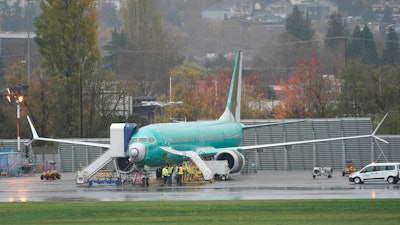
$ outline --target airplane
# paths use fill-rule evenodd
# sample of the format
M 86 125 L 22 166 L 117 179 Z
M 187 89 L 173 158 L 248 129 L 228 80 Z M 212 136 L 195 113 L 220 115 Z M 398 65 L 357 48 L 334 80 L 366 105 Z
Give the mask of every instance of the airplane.
M 99 170 L 113 159 L 117 170 L 121 173 L 129 173 L 135 169 L 143 172 L 144 166 L 155 167 L 161 167 L 167 164 L 179 164 L 190 159 L 194 162 L 201 171 L 205 180 L 210 180 L 215 177 L 203 159 L 227 160 L 231 173 L 239 173 L 245 165 L 245 158 L 239 151 L 251 149 L 285 146 L 341 140 L 364 138 L 373 138 L 386 142 L 375 135 L 387 115 L 382 120 L 374 131 L 368 135 L 364 135 L 308 140 L 246 146 L 240 146 L 243 135 L 243 130 L 256 127 L 276 124 L 254 125 L 246 126 L 240 122 L 241 89 L 242 79 L 242 51 L 237 51 L 235 59 L 230 88 L 225 110 L 217 120 L 173 123 L 164 123 L 152 124 L 139 128 L 135 124 L 113 123 L 110 127 L 110 144 L 106 144 L 39 137 L 29 117 L 28 119 L 33 135 L 33 140 L 39 140 L 101 147 L 110 149 L 85 168 L 78 174 L 77 183 L 84 183 Z

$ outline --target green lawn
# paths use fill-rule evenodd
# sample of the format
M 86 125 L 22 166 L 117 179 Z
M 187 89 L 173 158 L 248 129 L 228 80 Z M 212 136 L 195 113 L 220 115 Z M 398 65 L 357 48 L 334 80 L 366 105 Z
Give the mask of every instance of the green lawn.
M 371 199 L 367 200 L 278 200 L 232 201 L 150 201 L 142 202 L 138 201 L 124 202 L 87 202 L 83 201 L 59 202 L 40 202 L 0 203 L 0 224 L 132 224 L 206 224 L 210 225 L 219 224 L 239 225 L 262 224 L 347 224 L 355 225 L 360 224 L 400 224 L 400 199 Z

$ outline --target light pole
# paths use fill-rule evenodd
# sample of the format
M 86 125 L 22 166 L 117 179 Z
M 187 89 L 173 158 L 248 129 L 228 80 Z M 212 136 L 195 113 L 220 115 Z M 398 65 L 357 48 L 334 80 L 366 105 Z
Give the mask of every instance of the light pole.
M 7 97 L 6 97 L 9 102 L 14 101 L 16 101 L 15 102 L 17 106 L 17 151 L 19 152 L 21 151 L 20 134 L 20 104 L 21 104 L 23 100 L 23 95 L 19 92 L 21 91 L 11 91 L 9 90 L 11 89 L 7 88 L 8 93 Z
M 23 100 L 23 96 L 22 95 L 18 97 L 16 101 L 17 107 L 17 151 L 19 152 L 21 151 L 20 136 L 20 104 Z

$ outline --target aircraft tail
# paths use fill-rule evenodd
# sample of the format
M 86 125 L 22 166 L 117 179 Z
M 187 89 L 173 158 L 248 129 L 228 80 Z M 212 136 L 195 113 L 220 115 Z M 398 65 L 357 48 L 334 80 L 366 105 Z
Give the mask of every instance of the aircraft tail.
M 231 84 L 229 92 L 229 94 L 226 107 L 224 112 L 219 119 L 219 120 L 236 122 L 240 122 L 240 115 L 241 99 L 241 95 L 242 73 L 242 53 L 241 51 L 237 51 L 235 62 L 233 70 Z

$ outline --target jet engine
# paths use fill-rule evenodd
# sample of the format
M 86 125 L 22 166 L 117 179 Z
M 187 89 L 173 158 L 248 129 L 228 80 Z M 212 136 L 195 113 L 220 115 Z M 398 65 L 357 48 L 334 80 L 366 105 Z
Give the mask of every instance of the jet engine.
M 114 165 L 117 171 L 124 174 L 132 172 L 135 168 L 135 164 L 131 162 L 129 157 L 117 157 L 119 158 L 114 158 Z
M 215 157 L 216 160 L 226 160 L 228 161 L 228 165 L 230 169 L 230 173 L 236 173 L 240 172 L 243 168 L 245 164 L 245 159 L 243 155 L 239 152 L 236 150 L 231 150 L 227 149 L 229 150 L 224 150 L 216 154 Z

